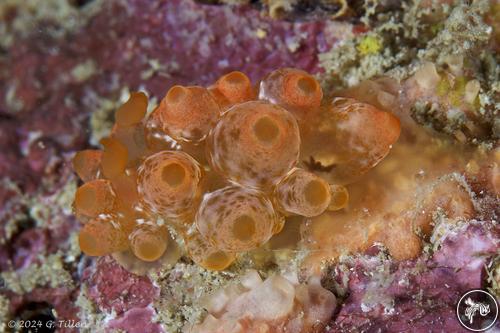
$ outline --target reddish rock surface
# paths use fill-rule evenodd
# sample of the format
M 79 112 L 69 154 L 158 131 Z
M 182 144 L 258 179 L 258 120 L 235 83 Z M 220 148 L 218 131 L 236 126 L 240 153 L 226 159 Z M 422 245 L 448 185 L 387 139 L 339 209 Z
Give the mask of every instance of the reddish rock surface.
M 365 256 L 354 259 L 348 266 L 348 271 L 337 269 L 335 277 L 338 281 L 348 277 L 348 296 L 334 320 L 328 333 L 365 331 L 373 332 L 466 332 L 456 318 L 456 302 L 466 291 L 483 287 L 486 275 L 485 264 L 497 253 L 500 229 L 487 230 L 488 223 L 470 225 L 465 229 L 449 235 L 444 241 L 441 248 L 429 259 L 424 255 L 416 260 L 401 262 L 380 262 L 377 257 Z
M 143 308 L 152 303 L 153 299 L 159 296 L 159 289 L 153 286 L 149 278 L 142 276 L 138 276 L 128 272 L 118 264 L 111 257 L 102 257 L 97 260 L 95 267 L 88 268 L 91 272 L 84 272 L 83 282 L 89 287 L 89 296 L 101 311 L 111 312 L 112 311 L 119 315 L 133 308 Z
M 125 330 L 129 333 L 141 333 L 145 332 L 152 333 L 159 333 L 164 331 L 159 324 L 153 322 L 153 318 L 155 314 L 154 310 L 150 308 L 134 308 L 124 313 L 120 318 L 110 321 L 108 327 L 111 329 L 120 329 Z

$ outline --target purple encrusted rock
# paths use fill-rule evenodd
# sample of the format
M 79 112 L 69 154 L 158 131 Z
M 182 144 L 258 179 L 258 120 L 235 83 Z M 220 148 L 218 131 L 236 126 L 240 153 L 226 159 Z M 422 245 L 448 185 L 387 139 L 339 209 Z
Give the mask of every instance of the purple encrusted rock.
M 449 233 L 442 242 L 440 247 L 430 259 L 424 255 L 414 260 L 395 262 L 381 256 L 366 255 L 355 257 L 342 267 L 337 266 L 333 272 L 335 280 L 339 282 L 348 278 L 348 295 L 330 326 L 328 333 L 365 331 L 370 332 L 467 332 L 460 324 L 455 315 L 457 302 L 464 293 L 471 289 L 484 287 L 485 275 L 485 265 L 498 252 L 498 228 L 487 222 L 477 223 L 473 222 L 466 227 Z
M 89 297 L 98 306 L 101 311 L 114 311 L 119 315 L 133 308 L 142 308 L 147 306 L 152 303 L 155 298 L 159 296 L 159 289 L 152 284 L 148 277 L 138 276 L 127 271 L 113 260 L 111 257 L 102 257 L 97 260 L 95 267 L 89 267 L 83 278 L 89 289 Z
M 133 308 L 124 313 L 120 318 L 114 319 L 109 322 L 107 327 L 110 329 L 121 329 L 129 333 L 141 333 L 145 332 L 152 333 L 163 333 L 164 331 L 159 324 L 154 322 L 153 318 L 157 312 L 151 308 L 148 307 L 144 308 Z

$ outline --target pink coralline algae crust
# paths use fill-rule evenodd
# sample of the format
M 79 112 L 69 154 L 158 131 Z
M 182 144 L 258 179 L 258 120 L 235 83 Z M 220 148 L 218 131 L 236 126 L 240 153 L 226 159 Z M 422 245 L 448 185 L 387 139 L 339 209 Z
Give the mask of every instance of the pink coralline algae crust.
M 326 51 L 334 41 L 323 33 L 324 23 L 319 22 L 303 23 L 291 23 L 273 20 L 261 16 L 257 11 L 246 6 L 230 8 L 195 4 L 191 1 L 174 0 L 160 3 L 141 0 L 130 0 L 126 12 L 122 6 L 117 5 L 117 11 L 112 13 L 113 17 L 109 34 L 123 33 L 115 38 L 115 51 L 108 54 L 99 54 L 96 60 L 102 68 L 115 71 L 119 68 L 127 68 L 131 70 L 122 71 L 124 80 L 133 84 L 139 84 L 136 73 L 148 69 L 147 59 L 158 59 L 167 66 L 168 79 L 160 73 L 148 81 L 147 88 L 162 95 L 172 83 L 184 85 L 194 82 L 203 85 L 213 82 L 222 74 L 236 69 L 248 74 L 255 81 L 273 68 L 291 66 L 313 72 L 319 71 L 317 55 L 318 51 Z M 97 44 L 109 43 L 110 36 L 105 31 L 96 36 L 86 35 L 90 43 Z M 296 50 L 289 50 L 290 41 L 301 41 Z M 95 25 L 103 24 L 99 19 L 108 20 L 110 17 L 100 17 L 96 20 Z M 258 36 L 258 29 L 264 31 L 265 36 Z M 141 56 L 131 57 L 131 51 Z M 309 37 L 302 39 L 301 35 Z
M 77 227 L 76 219 L 61 207 L 57 206 L 57 193 L 66 183 L 72 179 L 72 170 L 66 166 L 65 158 L 55 156 L 51 162 L 57 161 L 54 166 L 57 171 L 46 176 L 46 180 L 51 183 L 50 186 L 41 187 L 28 190 L 23 183 L 16 184 L 17 188 L 3 187 L 0 182 L 0 238 L 4 239 L 8 236 L 3 224 L 12 219 L 20 219 L 14 232 L 6 242 L 0 245 L 0 271 L 11 269 L 20 272 L 32 264 L 40 264 L 43 258 L 58 251 L 67 251 L 70 245 L 67 240 Z M 28 214 L 30 209 L 29 205 L 32 200 L 28 198 L 33 198 L 40 205 L 44 207 L 51 207 L 50 213 L 39 218 L 46 224 L 44 228 L 35 226 L 36 222 Z
M 13 266 L 17 269 L 21 270 L 28 267 L 28 266 L 39 262 L 38 254 L 42 253 L 46 253 L 46 248 L 48 241 L 48 233 L 46 230 L 39 228 L 33 228 L 22 232 L 12 243 L 12 247 L 16 250 L 12 259 Z
M 155 314 L 154 310 L 150 308 L 134 308 L 124 313 L 122 317 L 118 319 L 111 320 L 108 325 L 108 329 L 119 329 L 124 330 L 129 333 L 141 333 L 145 332 L 152 333 L 163 333 L 164 331 L 158 323 L 154 323 L 152 319 Z
M 456 304 L 461 295 L 471 289 L 482 288 L 486 273 L 484 269 L 485 265 L 498 250 L 498 228 L 489 230 L 483 223 L 472 224 L 456 233 L 450 233 L 442 243 L 441 248 L 430 258 L 422 257 L 411 261 L 391 262 L 384 268 L 388 271 L 385 278 L 376 279 L 380 260 L 370 255 L 357 257 L 348 265 L 349 271 L 344 270 L 340 271 L 338 267 L 333 271 L 337 282 L 348 276 L 349 280 L 348 286 L 349 294 L 340 311 L 330 325 L 331 329 L 327 333 L 368 331 L 373 332 L 428 332 L 432 331 L 455 332 L 466 332 L 456 318 Z M 373 287 L 377 288 L 376 295 L 370 295 Z
M 454 273 L 453 279 L 465 288 L 470 289 L 481 286 L 485 278 L 484 268 L 487 261 L 492 255 L 495 255 L 499 248 L 499 242 L 500 228 L 497 228 L 489 233 L 473 225 L 467 231 L 460 235 L 446 239 L 441 250 L 434 254 L 433 259 L 433 263 L 437 267 L 442 267 L 446 270 L 452 270 Z
M 97 262 L 95 267 L 89 267 L 85 273 L 83 279 L 89 289 L 89 297 L 101 310 L 109 312 L 114 311 L 118 316 L 132 309 L 144 308 L 153 302 L 153 300 L 159 296 L 159 289 L 152 285 L 151 281 L 147 277 L 134 275 L 126 270 L 109 257 L 101 257 Z

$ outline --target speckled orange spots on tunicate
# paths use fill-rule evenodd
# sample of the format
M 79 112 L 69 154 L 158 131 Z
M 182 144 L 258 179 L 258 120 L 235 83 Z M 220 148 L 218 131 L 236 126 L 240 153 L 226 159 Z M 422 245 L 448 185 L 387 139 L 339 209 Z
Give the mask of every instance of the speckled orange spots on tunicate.
M 79 235 L 79 244 L 82 251 L 89 256 L 101 256 L 126 249 L 128 246 L 126 236 L 118 226 L 114 225 L 112 221 L 105 219 L 97 218 L 99 219 L 94 219 L 85 224 Z
M 295 167 L 277 186 L 274 195 L 281 210 L 287 214 L 295 214 L 310 217 L 323 213 L 330 203 L 331 197 L 329 184 L 321 178 L 312 173 Z
M 276 223 L 279 223 L 280 218 L 274 211 L 271 201 L 261 192 L 244 188 L 237 186 L 230 186 L 205 195 L 197 214 L 196 219 L 196 226 L 202 235 L 211 242 L 218 248 L 225 251 L 243 251 L 253 249 L 267 242 L 272 235 Z
M 213 97 L 206 88 L 195 86 L 190 87 L 174 86 L 169 90 L 159 106 L 159 114 L 163 130 L 173 138 L 177 140 L 198 142 L 204 139 L 210 130 L 216 123 L 220 115 L 220 108 Z
M 283 68 L 270 73 L 262 81 L 260 85 L 259 98 L 263 99 L 282 106 L 286 108 L 296 116 L 299 121 L 305 121 L 307 117 L 311 117 L 314 112 L 321 104 L 323 93 L 321 87 L 315 78 L 303 71 L 297 69 L 287 68 Z
M 170 151 L 164 151 L 155 154 L 147 158 L 139 168 L 137 184 L 139 193 L 143 202 L 150 211 L 160 214 L 166 218 L 174 220 L 183 221 L 188 216 L 194 215 L 201 190 L 200 182 L 202 176 L 202 172 L 199 165 L 194 159 L 184 152 Z
M 235 255 L 232 253 L 223 251 L 218 249 L 214 246 L 197 231 L 190 231 L 184 238 L 186 245 L 187 252 L 191 259 L 199 265 L 207 269 L 214 270 L 223 270 L 232 264 L 235 259 Z
M 235 106 L 225 113 L 211 133 L 208 139 L 208 156 L 209 162 L 213 169 L 232 180 L 246 186 L 268 188 L 278 181 L 297 163 L 300 145 L 300 138 L 299 131 L 296 121 L 291 114 L 281 107 L 265 102 L 247 102 Z

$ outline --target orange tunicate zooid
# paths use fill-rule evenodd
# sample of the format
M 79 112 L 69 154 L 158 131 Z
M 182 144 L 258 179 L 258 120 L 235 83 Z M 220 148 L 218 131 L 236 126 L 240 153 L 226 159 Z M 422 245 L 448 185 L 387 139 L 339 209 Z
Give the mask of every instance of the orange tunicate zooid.
M 324 212 L 330 204 L 331 198 L 330 185 L 320 177 L 310 172 L 299 168 L 295 168 L 282 180 L 278 184 L 274 192 L 274 196 L 280 208 L 284 213 L 301 215 L 308 217 L 316 216 Z
M 79 244 L 82 251 L 89 256 L 102 256 L 113 252 L 125 250 L 128 246 L 128 243 L 126 235 L 109 217 L 103 217 L 94 219 L 86 223 L 79 233 Z
M 174 150 L 178 147 L 178 143 L 172 138 L 163 130 L 162 123 L 160 116 L 161 116 L 161 108 L 156 108 L 149 115 L 145 123 L 145 134 L 146 142 L 148 149 L 154 152 L 165 150 Z
M 78 175 L 82 181 L 87 182 L 91 180 L 97 179 L 99 175 L 102 156 L 103 152 L 98 150 L 84 150 L 76 153 L 73 159 L 73 167 L 75 171 Z
M 330 205 L 328 206 L 328 210 L 332 211 L 336 211 L 346 207 L 348 205 L 349 201 L 349 193 L 346 187 L 342 185 L 330 185 L 330 189 L 331 197 Z
M 262 101 L 252 101 L 234 106 L 225 113 L 211 132 L 207 140 L 207 156 L 210 164 L 215 171 L 239 184 L 256 188 L 268 189 L 282 178 L 297 163 L 300 146 L 300 137 L 298 125 L 294 117 L 286 110 L 279 106 Z
M 243 73 L 238 71 L 234 71 L 220 77 L 213 86 L 208 89 L 222 108 L 225 109 L 235 104 L 241 103 L 255 99 L 256 95 L 253 88 L 250 79 Z
M 145 224 L 138 225 L 135 229 L 129 236 L 131 249 L 135 256 L 144 261 L 150 262 L 159 259 L 164 254 L 168 244 L 168 231 L 165 227 L 161 227 L 160 226 Z
M 142 121 L 147 112 L 148 100 L 147 96 L 141 92 L 133 93 L 129 96 L 131 97 L 115 112 L 115 123 L 112 130 L 111 137 L 121 143 L 127 149 L 127 167 L 136 166 L 142 157 L 148 154 L 148 148 L 146 144 L 145 129 Z
M 267 242 L 273 234 L 276 224 L 281 223 L 281 218 L 274 210 L 272 203 L 262 192 L 238 186 L 228 186 L 205 195 L 196 216 L 195 223 L 202 236 L 221 250 L 230 252 L 251 250 Z
M 302 138 L 301 162 L 305 168 L 319 175 L 332 184 L 347 184 L 352 182 L 379 163 L 389 152 L 392 146 L 399 138 L 400 130 L 400 123 L 398 118 L 390 113 L 382 111 L 369 104 L 359 102 L 353 99 L 345 98 L 335 98 L 330 104 L 322 108 L 321 112 L 308 124 L 309 128 L 304 134 Z
M 170 220 L 173 222 L 187 222 L 194 213 L 201 195 L 201 183 L 202 171 L 199 164 L 190 156 L 184 152 L 176 151 L 162 151 L 150 156 L 143 161 L 139 168 L 138 173 L 137 183 L 139 195 L 146 208 L 150 211 Z
M 259 98 L 284 107 L 295 115 L 300 122 L 314 115 L 314 111 L 320 106 L 323 97 L 323 93 L 320 85 L 316 79 L 307 73 L 301 70 L 290 68 L 283 68 L 274 71 L 267 75 L 260 83 Z
M 101 140 L 101 143 L 104 147 L 104 151 L 102 155 L 101 166 L 101 170 L 104 176 L 108 179 L 112 179 L 125 173 L 125 170 L 127 166 L 128 158 L 128 151 L 126 147 L 117 139 L 113 137 L 108 137 Z
M 107 213 L 112 210 L 115 200 L 115 194 L 109 181 L 102 179 L 97 179 L 87 182 L 78 188 L 75 194 L 74 204 L 75 212 L 79 215 L 90 217 L 96 217 L 100 214 Z
M 127 102 L 122 105 L 115 113 L 115 125 L 122 127 L 126 127 L 134 125 L 140 123 L 146 114 L 148 103 L 148 98 L 144 93 L 140 92 L 132 92 Z
M 198 142 L 204 140 L 207 134 L 217 121 L 220 115 L 220 108 L 214 98 L 206 88 L 197 86 L 186 87 L 177 85 L 171 88 L 161 102 L 158 110 L 162 128 L 167 134 L 176 140 L 192 142 Z
M 186 234 L 184 238 L 188 254 L 191 259 L 199 265 L 210 270 L 222 270 L 228 267 L 235 259 L 234 253 L 222 251 L 215 247 L 196 230 L 192 230 Z

